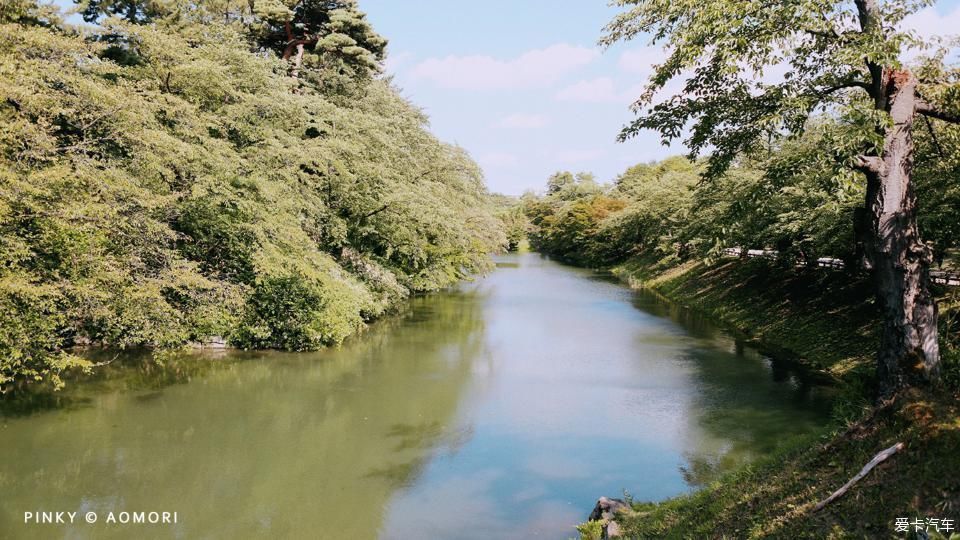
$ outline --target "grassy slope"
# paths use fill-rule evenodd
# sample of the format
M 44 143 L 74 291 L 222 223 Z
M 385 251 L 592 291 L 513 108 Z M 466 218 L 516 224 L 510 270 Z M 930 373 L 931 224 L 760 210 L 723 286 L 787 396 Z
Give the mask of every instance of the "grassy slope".
M 846 391 L 838 406 L 837 422 L 818 437 L 728 476 L 698 492 L 658 504 L 636 504 L 637 514 L 620 519 L 630 537 L 676 537 L 893 538 L 896 517 L 952 518 L 960 525 L 960 413 L 955 385 L 924 395 L 916 391 L 899 397 L 894 403 L 880 410 L 869 408 L 871 355 L 876 345 L 876 313 L 867 283 L 850 281 L 844 274 L 829 272 L 798 273 L 778 270 L 768 261 L 731 261 L 712 266 L 692 262 L 679 267 L 661 266 L 652 261 L 636 260 L 614 271 L 635 286 L 645 286 L 675 301 L 706 312 L 720 322 L 770 346 L 794 353 L 799 361 L 837 381 Z M 816 515 L 809 513 L 812 507 L 856 474 L 878 452 L 900 441 L 906 443 L 906 449 L 875 469 L 844 496 Z

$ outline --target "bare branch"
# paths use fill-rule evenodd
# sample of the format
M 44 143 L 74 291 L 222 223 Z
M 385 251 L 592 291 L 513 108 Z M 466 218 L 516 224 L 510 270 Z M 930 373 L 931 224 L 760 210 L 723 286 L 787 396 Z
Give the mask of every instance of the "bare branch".
M 936 132 L 928 116 L 923 116 L 924 121 L 927 128 L 931 136 L 932 142 L 938 153 L 941 159 L 945 159 L 945 155 L 942 147 L 940 143 Z
M 867 33 L 878 29 L 880 25 L 880 9 L 877 0 L 855 0 L 855 4 L 857 8 L 858 18 L 862 32 Z
M 864 90 L 869 94 L 871 90 L 871 86 L 866 82 L 858 80 L 848 80 L 826 88 L 818 92 L 821 99 L 840 90 L 851 88 L 860 88 Z
M 854 168 L 858 169 L 864 172 L 878 173 L 882 172 L 883 166 L 882 160 L 877 156 L 866 156 L 862 155 L 855 158 L 854 165 L 853 163 Z
M 830 31 L 822 31 L 809 29 L 805 30 L 806 33 L 812 35 L 810 36 L 819 37 L 825 39 L 836 39 L 841 36 L 832 27 Z
M 901 450 L 905 447 L 904 443 L 899 442 L 894 445 L 880 452 L 869 462 L 862 468 L 860 472 L 839 489 L 833 493 L 827 498 L 820 502 L 813 508 L 812 513 L 820 512 L 824 507 L 844 494 L 855 484 L 863 478 L 876 466 Z
M 389 205 L 385 204 L 379 208 L 369 212 L 361 217 L 361 220 L 367 219 L 376 215 L 389 209 Z
M 924 100 L 918 98 L 916 109 L 917 112 L 928 117 L 952 123 L 960 123 L 960 115 L 943 110 Z

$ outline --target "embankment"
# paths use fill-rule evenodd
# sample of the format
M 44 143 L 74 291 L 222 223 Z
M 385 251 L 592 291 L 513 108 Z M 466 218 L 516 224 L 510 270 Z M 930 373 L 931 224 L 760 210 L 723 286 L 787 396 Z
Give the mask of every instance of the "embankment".
M 635 287 L 644 287 L 708 315 L 770 348 L 775 348 L 834 380 L 841 390 L 832 423 L 818 436 L 782 449 L 777 454 L 727 476 L 690 495 L 656 503 L 634 502 L 632 513 L 617 518 L 627 537 L 648 538 L 843 538 L 904 537 L 907 533 L 897 530 L 897 518 L 908 518 L 913 532 L 915 520 L 951 520 L 954 531 L 960 521 L 960 478 L 956 474 L 960 444 L 960 411 L 957 406 L 957 354 L 951 340 L 957 336 L 949 327 L 956 311 L 956 297 L 941 295 L 941 312 L 944 319 L 946 382 L 938 388 L 907 391 L 882 408 L 871 405 L 872 354 L 877 342 L 877 316 L 868 283 L 837 272 L 804 272 L 778 268 L 767 261 L 731 261 L 709 266 L 699 263 L 667 265 L 648 260 L 635 260 L 614 269 L 614 273 Z M 853 477 L 875 454 L 901 441 L 906 449 L 876 468 L 845 495 L 815 514 L 812 508 Z M 926 531 L 934 537 L 936 526 Z

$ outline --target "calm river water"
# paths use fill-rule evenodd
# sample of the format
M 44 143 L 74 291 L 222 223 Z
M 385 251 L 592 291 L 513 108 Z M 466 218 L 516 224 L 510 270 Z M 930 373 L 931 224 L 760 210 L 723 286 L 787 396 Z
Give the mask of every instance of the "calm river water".
M 169 360 L 161 366 L 118 359 L 93 380 L 73 384 L 58 395 L 5 404 L 0 411 L 0 538 L 391 538 L 571 538 L 600 495 L 622 496 L 625 490 L 637 500 L 658 500 L 693 490 L 727 468 L 767 453 L 790 437 L 808 433 L 824 423 L 829 410 L 828 392 L 685 310 L 586 271 L 563 266 L 533 254 L 499 256 L 497 272 L 451 291 L 412 300 L 408 313 L 380 323 L 340 348 L 311 353 L 232 353 L 208 360 Z M 110 511 L 178 512 L 176 525 L 105 524 Z M 23 524 L 27 511 L 76 511 L 76 525 Z M 97 512 L 97 524 L 82 522 L 86 512 Z

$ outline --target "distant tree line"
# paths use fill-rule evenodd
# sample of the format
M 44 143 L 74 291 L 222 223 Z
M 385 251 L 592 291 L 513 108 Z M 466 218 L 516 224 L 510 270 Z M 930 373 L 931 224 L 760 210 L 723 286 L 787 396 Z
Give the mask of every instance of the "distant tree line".
M 676 234 L 657 235 L 676 247 L 679 256 L 727 241 L 747 246 L 761 242 L 776 245 L 782 253 L 828 251 L 852 256 L 873 279 L 882 330 L 877 355 L 878 399 L 885 400 L 904 387 L 938 381 L 942 370 L 938 310 L 931 286 L 930 265 L 941 260 L 955 241 L 957 226 L 957 125 L 960 121 L 960 73 L 951 62 L 951 46 L 904 28 L 908 17 L 935 2 L 906 0 L 816 0 L 800 2 L 741 2 L 730 0 L 616 0 L 624 9 L 607 27 L 602 42 L 607 45 L 642 37 L 665 52 L 633 107 L 637 117 L 620 132 L 622 141 L 648 129 L 660 134 L 665 141 L 683 140 L 692 157 L 702 156 L 699 186 L 677 186 L 690 204 L 643 210 L 645 197 L 667 204 L 671 196 L 657 190 L 658 177 L 640 191 L 654 191 L 634 201 L 635 210 L 624 213 L 622 226 L 599 227 L 598 235 L 626 234 L 644 247 L 654 240 L 642 228 L 651 215 Z M 608 239 L 600 235 L 592 247 L 599 258 Z M 576 228 L 585 228 L 581 217 L 568 216 Z M 687 225 L 677 232 L 670 224 L 681 218 Z M 604 216 L 605 205 L 584 215 Z M 572 237 L 586 242 L 582 233 Z
M 592 174 L 561 171 L 549 177 L 542 195 L 527 193 L 519 201 L 532 226 L 531 241 L 535 248 L 574 263 L 590 266 L 608 266 L 640 254 L 678 260 L 717 258 L 726 247 L 768 248 L 778 250 L 788 267 L 799 261 L 814 266 L 818 257 L 839 257 L 855 269 L 862 269 L 854 236 L 854 214 L 862 202 L 865 186 L 858 174 L 832 158 L 830 147 L 845 127 L 832 118 L 820 116 L 812 120 L 802 135 L 774 140 L 753 154 L 740 156 L 723 175 L 705 182 L 706 161 L 679 156 L 631 166 L 608 184 L 599 184 Z M 942 266 L 946 257 L 960 245 L 960 128 L 949 125 L 923 127 L 914 134 L 918 154 L 914 173 L 920 209 L 917 220 L 931 249 L 934 266 Z
M 516 203 L 528 220 L 527 229 L 532 248 L 570 263 L 592 267 L 607 267 L 639 256 L 666 267 L 690 261 L 719 259 L 725 247 L 738 247 L 777 250 L 779 260 L 772 262 L 789 271 L 802 271 L 798 264 L 816 268 L 818 257 L 841 257 L 851 273 L 865 273 L 854 230 L 855 217 L 866 193 L 861 175 L 834 159 L 831 149 L 846 128 L 839 120 L 821 115 L 811 120 L 801 135 L 781 137 L 753 153 L 741 155 L 720 175 L 704 180 L 708 162 L 678 156 L 630 167 L 608 184 L 599 184 L 589 173 L 558 172 L 550 177 L 542 194 L 527 193 Z M 917 151 L 914 180 L 918 203 L 918 225 L 931 249 L 934 265 L 955 262 L 960 239 L 960 130 L 952 125 L 922 125 L 914 134 Z M 956 321 L 944 321 L 945 339 L 957 341 Z

